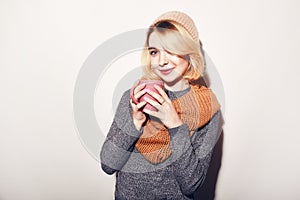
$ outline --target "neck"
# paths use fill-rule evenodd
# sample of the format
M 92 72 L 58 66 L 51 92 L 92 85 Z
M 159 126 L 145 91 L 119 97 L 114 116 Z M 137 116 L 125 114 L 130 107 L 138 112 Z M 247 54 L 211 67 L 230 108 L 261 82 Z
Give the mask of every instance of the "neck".
M 174 83 L 169 83 L 167 82 L 166 81 L 164 86 L 167 90 L 172 91 L 181 91 L 187 89 L 189 87 L 189 83 L 187 79 L 183 79 Z

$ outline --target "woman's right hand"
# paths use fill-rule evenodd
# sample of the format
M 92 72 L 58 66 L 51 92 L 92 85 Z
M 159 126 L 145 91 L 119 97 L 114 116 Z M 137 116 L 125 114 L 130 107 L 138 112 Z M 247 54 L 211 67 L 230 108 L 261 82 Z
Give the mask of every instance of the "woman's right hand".
M 145 106 L 146 102 L 145 101 L 139 102 L 138 102 L 135 100 L 132 99 L 139 99 L 140 97 L 146 93 L 146 91 L 142 89 L 146 88 L 145 87 L 145 84 L 139 84 L 139 82 L 136 82 L 132 88 L 132 92 L 130 101 L 132 108 L 132 112 L 133 122 L 137 130 L 140 130 L 147 118 L 145 114 L 141 110 L 142 107 Z

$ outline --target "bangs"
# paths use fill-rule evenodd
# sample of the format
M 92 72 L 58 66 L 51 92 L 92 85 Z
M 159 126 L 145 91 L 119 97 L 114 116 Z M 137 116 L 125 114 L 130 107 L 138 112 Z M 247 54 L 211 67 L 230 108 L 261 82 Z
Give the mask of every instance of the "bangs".
M 198 47 L 196 43 L 190 38 L 185 36 L 178 31 L 166 28 L 161 28 L 153 32 L 157 34 L 159 42 L 163 48 L 166 51 L 179 56 L 184 57 L 188 55 L 198 53 L 194 51 L 198 49 Z

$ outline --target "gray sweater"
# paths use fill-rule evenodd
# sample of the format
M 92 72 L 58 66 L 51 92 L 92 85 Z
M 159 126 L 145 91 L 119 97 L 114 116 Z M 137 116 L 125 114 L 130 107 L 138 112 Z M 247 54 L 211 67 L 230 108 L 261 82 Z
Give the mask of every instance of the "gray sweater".
M 101 149 L 100 158 L 102 169 L 108 174 L 116 174 L 115 199 L 126 199 L 130 200 L 141 199 L 193 199 L 193 193 L 204 181 L 211 158 L 213 148 L 221 132 L 223 121 L 219 110 L 206 125 L 198 128 L 191 138 L 189 135 L 189 131 L 186 124 L 168 130 L 171 139 L 170 144 L 172 152 L 171 156 L 163 162 L 158 164 L 153 164 L 146 160 L 135 148 L 135 144 L 143 130 L 139 131 L 134 127 L 132 116 L 132 109 L 130 103 L 130 95 L 128 90 L 123 95 L 118 106 L 116 113 L 106 139 Z M 191 89 L 189 88 L 179 92 L 174 92 L 166 91 L 170 99 L 173 100 L 187 93 Z

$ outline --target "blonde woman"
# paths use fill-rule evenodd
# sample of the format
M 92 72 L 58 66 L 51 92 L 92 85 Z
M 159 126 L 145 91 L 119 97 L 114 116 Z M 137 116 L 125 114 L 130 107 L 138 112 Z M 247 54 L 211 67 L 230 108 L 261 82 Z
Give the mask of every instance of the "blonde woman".
M 159 16 L 149 27 L 142 56 L 142 62 L 144 69 L 144 76 L 129 90 L 124 93 L 119 104 L 110 129 L 100 154 L 101 165 L 103 170 L 108 174 L 116 174 L 115 199 L 194 199 L 193 193 L 204 181 L 210 162 L 213 148 L 222 127 L 222 121 L 219 104 L 213 92 L 207 87 L 196 84 L 196 80 L 202 77 L 205 64 L 197 29 L 192 19 L 184 13 L 176 11 L 170 11 Z M 152 90 L 147 87 L 147 83 L 142 82 L 146 80 L 158 80 L 162 82 L 163 87 L 155 83 Z

